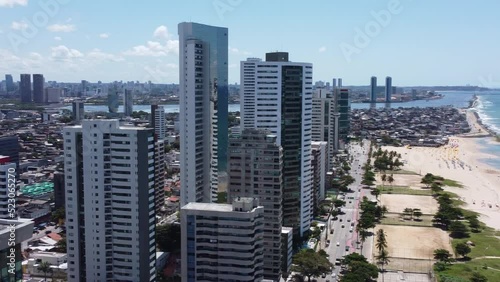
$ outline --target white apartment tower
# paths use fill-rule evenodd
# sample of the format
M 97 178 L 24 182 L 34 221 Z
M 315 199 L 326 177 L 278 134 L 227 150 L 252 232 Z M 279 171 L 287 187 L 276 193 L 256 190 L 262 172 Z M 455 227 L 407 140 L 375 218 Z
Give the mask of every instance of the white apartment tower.
M 153 129 L 134 127 L 121 127 L 118 120 L 83 120 L 82 125 L 67 127 L 63 130 L 65 154 L 65 190 L 68 266 L 68 281 L 155 281 L 156 276 L 155 239 L 154 143 Z
M 13 199 L 16 197 L 15 193 L 16 183 L 14 182 L 16 178 L 16 163 L 10 161 L 10 157 L 0 155 L 0 219 L 16 219 L 18 215 L 14 212 L 12 212 L 12 206 L 11 204 L 9 208 L 9 203 L 12 204 L 9 199 Z M 12 187 L 14 192 L 12 194 Z
M 323 141 L 315 142 L 314 140 L 312 143 L 312 160 L 313 182 L 313 188 L 314 210 L 318 211 L 319 203 L 325 199 L 325 185 L 327 170 L 327 142 Z
M 329 171 L 333 166 L 333 158 L 335 151 L 335 131 L 339 129 L 335 125 L 335 101 L 332 92 L 321 89 L 316 89 L 313 95 L 312 103 L 313 107 L 312 116 L 312 140 L 317 142 L 322 141 L 328 142 L 327 149 L 327 170 Z
M 312 64 L 291 62 L 288 59 L 288 53 L 284 52 L 266 53 L 266 61 L 250 59 L 241 63 L 241 85 L 240 100 L 243 101 L 242 110 L 241 129 L 251 128 L 266 129 L 276 136 L 276 143 L 283 148 L 283 226 L 294 228 L 294 235 L 301 237 L 310 227 L 312 211 L 311 143 L 312 125 Z
M 236 198 L 232 204 L 198 203 L 191 202 L 181 208 L 181 237 L 183 238 L 181 248 L 181 276 L 183 282 L 208 281 L 253 281 L 263 281 L 263 245 L 264 207 L 259 205 L 259 200 L 251 198 Z
M 281 256 L 281 236 L 283 209 L 283 194 L 282 177 L 283 155 L 282 148 L 276 144 L 276 135 L 272 135 L 268 132 L 264 130 L 250 129 L 245 129 L 240 136 L 234 135 L 230 137 L 228 151 L 229 160 L 228 165 L 229 184 L 227 192 L 228 203 L 232 203 L 236 199 L 240 197 L 248 197 L 257 198 L 259 202 L 264 208 L 264 278 L 268 280 L 276 281 L 280 280 L 282 263 Z
M 165 110 L 163 106 L 153 105 L 151 105 L 151 127 L 154 128 L 155 136 L 158 140 L 164 140 L 166 135 L 166 119 Z
M 188 22 L 179 24 L 180 84 L 180 111 L 179 115 L 180 131 L 180 174 L 181 190 L 180 205 L 182 206 L 190 202 L 216 202 L 219 183 L 219 175 L 223 176 L 226 170 L 228 130 L 228 100 L 227 79 L 228 43 L 227 28 L 217 27 Z

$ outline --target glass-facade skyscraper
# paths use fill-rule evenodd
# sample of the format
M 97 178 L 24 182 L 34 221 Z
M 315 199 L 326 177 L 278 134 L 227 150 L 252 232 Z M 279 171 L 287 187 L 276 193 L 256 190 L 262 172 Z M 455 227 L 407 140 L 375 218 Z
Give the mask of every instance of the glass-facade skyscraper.
M 180 61 L 180 113 L 179 117 L 180 127 L 181 206 L 191 202 L 215 202 L 220 181 L 225 174 L 227 165 L 228 125 L 228 29 L 189 22 L 183 22 L 178 25 Z

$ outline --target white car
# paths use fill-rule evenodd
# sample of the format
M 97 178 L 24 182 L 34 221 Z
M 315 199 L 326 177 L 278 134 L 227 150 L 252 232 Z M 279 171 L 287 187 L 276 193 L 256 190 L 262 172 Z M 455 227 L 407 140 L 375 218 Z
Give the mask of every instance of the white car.
M 337 241 L 336 246 L 339 246 L 340 244 L 340 242 L 338 242 Z

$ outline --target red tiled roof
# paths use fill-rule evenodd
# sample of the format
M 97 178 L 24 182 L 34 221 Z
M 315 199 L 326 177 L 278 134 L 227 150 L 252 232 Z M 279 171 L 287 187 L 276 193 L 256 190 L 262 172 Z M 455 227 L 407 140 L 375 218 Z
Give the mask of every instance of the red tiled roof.
M 58 241 L 62 239 L 62 236 L 56 233 L 51 233 L 47 234 L 48 237 L 56 241 Z

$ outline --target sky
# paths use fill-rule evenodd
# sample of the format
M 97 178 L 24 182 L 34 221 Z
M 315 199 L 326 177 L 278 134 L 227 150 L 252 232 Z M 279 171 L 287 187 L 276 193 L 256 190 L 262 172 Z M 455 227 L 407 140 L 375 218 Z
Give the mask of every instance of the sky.
M 343 85 L 368 85 L 372 76 L 377 76 L 380 85 L 386 76 L 392 76 L 394 86 L 441 85 L 478 85 L 486 87 L 500 87 L 500 0 L 469 1 L 461 0 L 360 0 L 356 1 L 324 0 L 307 1 L 289 0 L 151 0 L 143 1 L 121 0 L 0 0 L 0 79 L 9 72 L 18 81 L 20 73 L 42 73 L 47 81 L 76 82 L 87 80 L 91 82 L 134 81 L 161 83 L 178 83 L 178 42 L 177 25 L 181 22 L 195 22 L 229 28 L 229 83 L 239 83 L 239 64 L 248 57 L 264 58 L 266 52 L 279 51 L 289 52 L 291 61 L 313 63 L 314 81 L 330 81 L 334 78 L 343 78 Z

